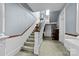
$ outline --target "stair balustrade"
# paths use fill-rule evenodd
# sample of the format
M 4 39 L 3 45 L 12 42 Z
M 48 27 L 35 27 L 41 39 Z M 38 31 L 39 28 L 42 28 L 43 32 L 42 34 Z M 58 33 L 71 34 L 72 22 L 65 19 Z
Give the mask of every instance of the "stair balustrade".
M 34 48 L 34 53 L 35 55 L 39 55 L 40 47 L 43 40 L 42 37 L 43 37 L 43 33 L 45 25 L 45 21 L 43 19 L 42 23 L 41 21 L 39 25 L 37 24 L 34 31 L 34 37 L 35 41 Z

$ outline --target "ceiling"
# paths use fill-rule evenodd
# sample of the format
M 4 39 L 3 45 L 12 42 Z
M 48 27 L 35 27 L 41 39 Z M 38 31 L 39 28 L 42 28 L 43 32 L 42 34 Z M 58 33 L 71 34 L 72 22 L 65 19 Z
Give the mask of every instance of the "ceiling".
M 48 9 L 52 11 L 58 11 L 62 9 L 65 5 L 65 3 L 28 3 L 29 7 L 34 11 L 37 12 L 35 11 L 40 11 Z

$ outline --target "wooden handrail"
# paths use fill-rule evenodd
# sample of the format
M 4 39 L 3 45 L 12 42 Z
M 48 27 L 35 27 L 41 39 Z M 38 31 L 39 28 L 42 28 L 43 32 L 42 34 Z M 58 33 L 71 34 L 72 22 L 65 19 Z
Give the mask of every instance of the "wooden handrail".
M 21 36 L 32 26 L 35 22 L 34 23 L 33 22 L 31 26 L 30 26 L 24 31 L 20 34 L 16 35 L 9 36 L 1 38 L 1 39 L 5 39 L 10 38 Z
M 64 34 L 68 35 L 77 37 L 79 35 L 74 34 L 66 33 Z
M 23 32 L 21 34 L 9 36 L 2 38 L 0 38 L 1 39 L 5 39 L 15 37 L 22 36 L 33 24 L 37 21 L 33 21 L 35 22 L 30 26 Z M 28 14 L 29 12 L 31 16 L 32 15 L 36 20 L 36 17 L 28 10 L 21 5 L 19 4 L 21 3 L 17 4 L 18 6 L 28 11 Z

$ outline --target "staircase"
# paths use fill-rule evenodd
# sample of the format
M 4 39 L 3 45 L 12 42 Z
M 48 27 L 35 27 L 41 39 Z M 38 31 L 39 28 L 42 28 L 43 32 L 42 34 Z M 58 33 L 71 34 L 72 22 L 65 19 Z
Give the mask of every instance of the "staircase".
M 16 55 L 17 56 L 34 56 L 34 32 L 32 32 L 32 33 L 29 37 L 25 43 L 24 41 L 24 45 L 21 49 Z

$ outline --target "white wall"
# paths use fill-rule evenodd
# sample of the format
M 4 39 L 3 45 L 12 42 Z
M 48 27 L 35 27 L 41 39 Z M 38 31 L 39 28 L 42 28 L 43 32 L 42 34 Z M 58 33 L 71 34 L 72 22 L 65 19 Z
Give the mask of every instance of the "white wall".
M 26 31 L 27 32 L 22 35 L 23 36 L 16 37 L 5 39 L 1 39 L 1 36 L 0 39 L 0 55 L 14 55 L 20 50 L 24 43 L 32 32 L 34 29 L 36 24 L 35 20 L 36 22 L 36 18 L 31 14 L 33 13 L 30 13 L 27 9 L 23 8 L 19 5 L 17 4 L 12 4 L 14 3 L 10 4 L 5 4 L 6 8 L 5 6 L 6 12 L 4 16 L 5 16 L 5 22 L 6 20 L 5 25 L 4 27 L 6 27 L 5 31 L 6 30 L 5 34 L 8 35 L 15 35 L 21 33 L 31 25 L 33 25 Z
M 46 24 L 45 26 L 45 30 L 44 35 L 47 37 L 51 37 L 51 24 Z
M 19 51 L 24 44 L 25 41 L 26 43 L 26 41 L 34 29 L 36 24 L 36 21 L 23 35 L 22 36 L 10 38 L 5 40 L 6 43 L 5 44 L 6 52 L 5 50 L 5 55 L 11 56 L 14 55 L 19 52 Z
M 4 12 L 3 7 L 3 3 L 0 3 L 0 56 L 4 56 L 5 54 L 5 40 L 3 39 L 1 39 L 3 32 L 3 16 L 4 18 L 3 14 L 3 10 Z
M 59 41 L 63 43 L 64 43 L 65 37 L 65 7 L 61 12 L 59 16 Z
M 59 15 L 60 11 L 50 11 L 50 22 L 57 22 L 58 20 Z
M 79 17 L 79 12 L 78 8 L 79 6 L 75 3 L 70 3 L 72 4 L 68 4 L 66 8 L 66 25 L 65 29 L 66 27 L 66 32 L 71 34 L 75 34 L 79 33 L 79 28 L 78 30 L 79 26 L 79 19 L 78 15 Z M 76 37 L 76 36 L 65 35 L 65 38 L 64 45 L 69 51 L 71 56 L 79 56 L 79 36 Z
M 22 36 L 19 36 L 19 37 L 9 38 L 9 39 L 6 39 L 6 51 L 5 52 L 6 55 L 15 55 L 16 53 L 19 52 L 20 49 L 21 49 L 21 47 L 23 46 L 24 42 L 27 40 L 28 37 L 29 37 L 29 35 L 32 33 L 33 30 L 34 30 L 36 23 L 35 23 L 36 18 L 28 10 L 21 7 L 20 5 L 17 4 L 13 4 L 13 3 L 12 4 L 6 4 L 6 19 L 5 20 L 6 20 L 6 29 L 5 30 L 7 31 L 5 33 L 6 35 L 15 35 L 21 33 L 26 30 L 25 29 L 27 29 L 31 24 L 32 26 L 30 27 L 31 28 L 26 31 L 27 32 L 22 35 Z M 34 23 L 34 24 L 33 23 Z M 33 25 L 32 24 L 33 24 Z
M 5 40 L 4 39 L 0 39 L 0 56 L 4 56 L 5 54 Z
M 72 36 L 68 35 L 65 35 L 65 38 L 64 45 L 69 51 L 71 56 L 79 56 L 79 36 L 77 37 Z
M 4 4 L 0 3 L 0 34 L 2 34 L 3 30 L 2 31 L 3 27 L 2 28 L 3 25 L 3 5 Z
M 76 23 L 77 11 L 77 4 L 75 3 L 71 3 L 67 5 L 66 8 L 65 14 L 66 14 L 65 18 L 67 19 L 65 21 L 66 27 L 65 30 L 66 28 L 66 33 L 74 34 L 78 34 L 76 32 Z
M 14 3 L 8 3 L 10 4 L 6 4 L 5 10 L 6 8 L 6 15 L 5 13 L 6 18 L 5 23 L 6 21 L 5 25 L 6 29 L 5 27 L 5 34 L 8 35 L 13 35 L 20 34 L 21 33 L 33 23 L 35 19 L 33 15 L 26 9 L 25 9 L 19 5 Z
M 12 3 L 12 4 L 6 4 L 6 19 L 5 20 L 6 20 L 6 29 L 5 30 L 7 31 L 5 33 L 6 35 L 15 35 L 21 33 L 25 31 L 25 29 L 27 29 L 30 25 L 32 25 L 26 32 L 27 32 L 22 35 L 22 36 L 19 36 L 19 37 L 13 37 L 13 38 L 6 39 L 5 43 L 6 42 L 5 48 L 6 48 L 5 55 L 15 55 L 21 48 L 26 40 L 26 41 L 29 36 L 32 32 L 34 30 L 36 24 L 36 22 L 35 22 L 36 18 L 32 14 L 33 14 L 28 11 L 28 10 L 21 7 L 20 5 L 17 4 L 14 4 Z M 34 24 L 33 23 L 34 23 Z M 33 25 L 32 25 L 33 24 Z
M 40 12 L 33 12 L 32 14 L 34 15 L 37 20 L 37 23 L 41 22 L 40 21 Z

